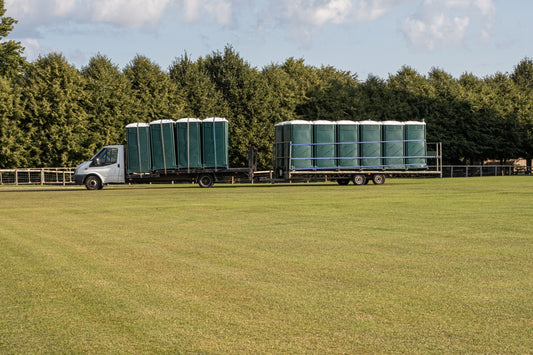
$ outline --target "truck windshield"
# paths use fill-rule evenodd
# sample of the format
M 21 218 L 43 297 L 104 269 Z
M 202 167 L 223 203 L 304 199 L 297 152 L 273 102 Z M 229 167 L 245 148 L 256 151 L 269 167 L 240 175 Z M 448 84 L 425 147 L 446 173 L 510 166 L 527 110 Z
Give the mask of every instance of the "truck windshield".
M 115 164 L 117 162 L 118 152 L 118 148 L 103 148 L 93 159 L 93 163 L 90 165 L 97 166 L 103 166 Z

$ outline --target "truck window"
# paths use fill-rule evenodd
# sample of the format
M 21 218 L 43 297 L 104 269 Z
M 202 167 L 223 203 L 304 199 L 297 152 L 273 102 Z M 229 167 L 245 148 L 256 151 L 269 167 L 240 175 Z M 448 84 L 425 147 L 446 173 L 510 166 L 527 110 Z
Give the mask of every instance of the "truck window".
M 97 154 L 93 160 L 92 166 L 103 166 L 115 164 L 117 162 L 118 154 L 118 148 L 107 148 L 103 149 Z

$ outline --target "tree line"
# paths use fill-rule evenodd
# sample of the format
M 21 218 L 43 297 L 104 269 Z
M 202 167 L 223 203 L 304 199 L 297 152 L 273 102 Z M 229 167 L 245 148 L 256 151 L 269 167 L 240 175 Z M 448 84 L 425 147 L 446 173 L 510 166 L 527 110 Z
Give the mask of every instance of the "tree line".
M 533 61 L 526 57 L 516 65 L 512 73 L 498 73 L 482 78 L 466 73 L 457 78 L 436 67 L 424 76 L 406 65 L 386 79 L 370 76 L 364 81 L 359 80 L 357 75 L 328 66 L 316 67 L 305 64 L 303 59 L 288 58 L 284 63 L 274 63 L 259 69 L 248 64 L 231 45 L 194 60 L 186 53 L 176 58 L 167 71 L 145 56 L 138 55 L 122 69 L 105 56 L 99 54 L 90 59 L 87 65 L 78 70 L 59 53 L 51 53 L 32 62 L 25 61 L 20 43 L 3 40 L 17 21 L 4 17 L 3 0 L 0 0 L 0 151 L 0 168 L 60 166 L 74 166 L 90 157 L 105 144 L 125 144 L 125 124 L 188 117 L 226 117 L 229 122 L 229 143 L 230 167 L 244 166 L 247 161 L 247 145 L 253 143 L 259 150 L 258 165 L 262 168 L 271 167 L 275 123 L 291 120 L 426 120 L 428 141 L 443 142 L 444 162 L 452 164 L 478 163 L 492 158 L 503 162 L 520 157 L 528 159 L 530 166 L 533 153 Z

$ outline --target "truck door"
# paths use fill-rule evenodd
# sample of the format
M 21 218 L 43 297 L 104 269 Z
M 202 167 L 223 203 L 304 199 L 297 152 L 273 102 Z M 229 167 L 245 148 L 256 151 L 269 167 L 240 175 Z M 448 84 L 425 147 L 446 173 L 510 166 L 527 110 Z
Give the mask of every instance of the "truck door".
M 91 164 L 91 168 L 93 168 L 102 176 L 104 184 L 111 183 L 124 183 L 124 176 L 123 157 L 123 153 L 119 147 L 104 147 L 93 159 Z

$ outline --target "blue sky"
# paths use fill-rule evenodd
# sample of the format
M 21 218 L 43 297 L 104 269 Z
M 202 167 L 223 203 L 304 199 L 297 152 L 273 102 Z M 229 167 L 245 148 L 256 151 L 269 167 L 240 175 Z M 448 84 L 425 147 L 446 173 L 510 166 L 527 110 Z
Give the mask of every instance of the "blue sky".
M 194 59 L 205 56 L 230 44 L 251 65 L 260 68 L 271 63 L 283 63 L 288 57 L 303 58 L 308 65 L 330 65 L 356 74 L 364 81 L 370 73 L 386 79 L 406 64 L 424 75 L 434 67 L 440 68 L 457 77 L 466 71 L 481 77 L 499 72 L 510 72 L 524 57 L 533 57 L 533 41 L 530 37 L 533 32 L 533 1 L 525 0 L 257 0 L 5 0 L 6 13 L 19 21 L 9 38 L 19 41 L 26 47 L 26 56 L 30 61 L 52 52 L 61 52 L 70 63 L 80 68 L 88 63 L 91 57 L 99 53 L 105 55 L 122 69 L 138 54 L 146 56 L 166 70 L 176 58 L 186 52 Z

